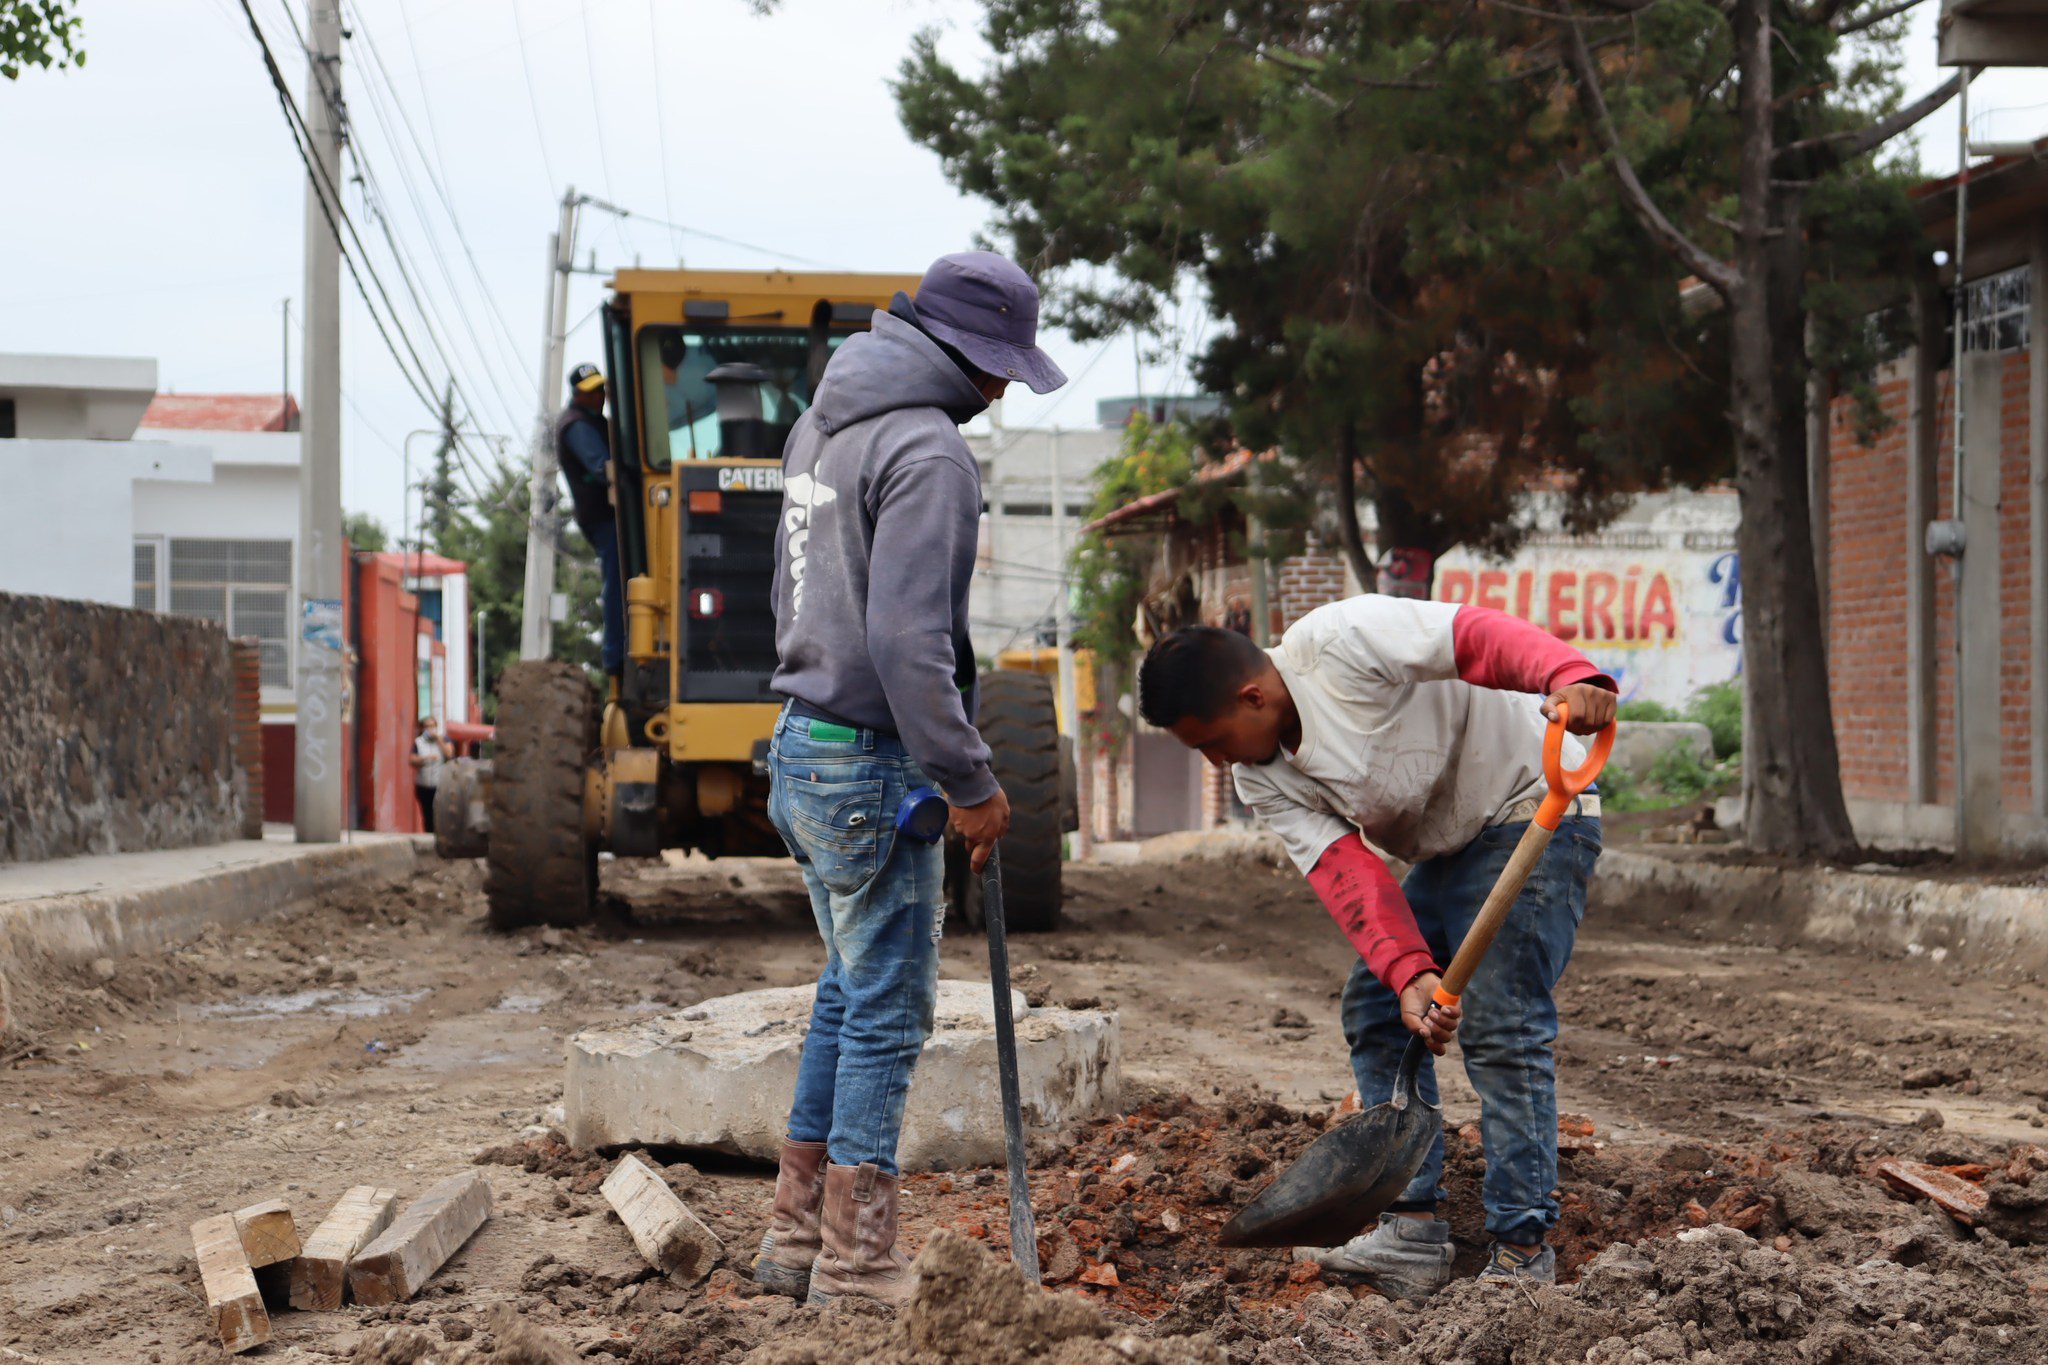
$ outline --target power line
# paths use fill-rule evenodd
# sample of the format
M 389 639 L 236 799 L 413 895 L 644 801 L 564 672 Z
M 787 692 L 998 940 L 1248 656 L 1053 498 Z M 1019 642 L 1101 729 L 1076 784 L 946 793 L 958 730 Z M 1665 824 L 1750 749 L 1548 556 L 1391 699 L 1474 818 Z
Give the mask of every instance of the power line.
M 844 266 L 801 256 L 695 228 L 685 224 L 622 208 L 612 203 L 585 196 L 584 203 L 612 214 L 621 219 L 630 219 L 669 229 L 675 232 L 725 244 L 794 263 L 829 270 L 844 270 Z
M 357 6 L 351 3 L 355 20 L 354 31 L 359 33 L 371 60 L 369 65 L 382 80 L 399 125 L 403 128 L 454 233 L 476 283 L 477 290 L 496 326 L 495 337 L 503 347 L 515 372 L 523 365 L 524 361 L 495 295 L 484 275 L 446 184 L 445 173 L 437 174 L 434 165 L 429 164 L 425 150 L 398 94 L 395 83 Z M 387 140 L 393 143 L 402 179 L 406 179 L 410 191 L 410 181 L 404 175 L 404 159 L 387 129 Z M 415 198 L 415 209 L 431 243 L 435 237 Z M 371 92 L 373 113 L 377 113 L 379 104 L 374 85 L 366 82 L 365 89 Z M 436 140 L 435 161 L 439 161 L 439 148 Z
M 304 118 L 283 77 L 272 48 L 255 15 L 250 0 L 238 0 L 285 116 L 294 147 L 306 171 L 315 199 L 334 238 L 340 260 L 344 264 L 372 322 L 403 379 L 427 408 L 438 412 L 438 406 L 421 383 L 431 384 L 431 375 L 399 319 L 398 311 L 368 258 L 367 249 L 348 214 L 331 176 L 313 151 L 314 144 Z M 367 272 L 390 315 L 390 328 L 379 313 L 362 276 Z M 409 369 L 390 333 L 396 329 L 414 368 Z M 325 97 L 332 98 L 333 89 L 325 75 L 317 76 Z M 352 253 L 342 235 L 343 225 L 356 246 Z
M 550 197 L 556 193 L 558 184 L 547 150 L 544 128 L 536 93 L 524 26 L 520 0 L 513 0 L 510 10 L 514 23 L 530 110 L 532 114 L 536 138 Z
M 604 129 L 604 122 L 599 95 L 600 85 L 595 67 L 594 44 L 591 34 L 589 5 L 585 3 L 581 9 L 581 16 L 585 55 L 594 120 L 594 127 L 607 199 L 616 199 Z M 624 235 L 623 229 L 615 220 L 614 227 L 622 247 L 631 255 L 632 249 Z
M 647 12 L 650 40 L 650 61 L 652 65 L 658 146 L 662 175 L 665 212 L 673 219 L 674 212 L 666 135 L 666 117 L 662 93 L 663 85 L 655 0 L 647 0 Z M 682 255 L 680 235 L 671 229 L 672 245 L 678 258 Z
M 426 371 L 408 340 L 407 349 L 419 367 L 418 375 L 408 369 L 369 295 L 356 262 L 344 241 L 340 224 L 349 222 L 336 187 L 325 168 L 313 154 L 310 132 L 276 62 L 275 56 L 248 0 L 239 0 L 282 108 L 295 149 L 304 166 L 321 212 L 336 242 L 338 253 L 401 375 L 426 407 L 433 408 L 433 402 L 419 382 Z M 349 223 L 350 235 L 354 237 L 353 223 Z M 398 326 L 393 309 L 393 327 Z
M 407 173 L 401 156 L 398 161 L 398 178 L 408 198 L 476 356 L 501 407 L 501 418 L 517 415 L 522 405 L 508 396 L 499 375 L 501 366 L 493 362 L 476 330 L 440 246 L 427 219 L 425 209 Z M 404 259 L 386 214 L 378 207 L 383 195 L 378 179 L 365 156 L 360 138 L 351 144 L 352 153 L 363 177 L 366 201 L 393 252 L 400 260 L 401 275 L 405 273 Z M 389 142 L 393 140 L 373 83 L 364 82 L 372 112 Z M 452 333 L 437 309 L 435 314 L 444 332 Z M 444 352 L 443 359 L 453 373 L 454 367 Z

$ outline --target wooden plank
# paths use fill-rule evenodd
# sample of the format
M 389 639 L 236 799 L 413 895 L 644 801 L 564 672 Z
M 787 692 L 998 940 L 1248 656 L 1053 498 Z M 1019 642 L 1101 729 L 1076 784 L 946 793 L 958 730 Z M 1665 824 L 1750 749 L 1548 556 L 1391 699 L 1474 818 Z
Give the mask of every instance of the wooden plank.
M 490 1188 L 481 1176 L 471 1171 L 438 1183 L 416 1200 L 384 1231 L 356 1254 L 348 1269 L 349 1284 L 358 1304 L 381 1305 L 409 1299 L 489 1217 L 491 1201 Z
M 1952 1217 L 1969 1226 L 1976 1226 L 1988 1206 L 1988 1195 L 1985 1190 L 1943 1169 L 1922 1163 L 1888 1157 L 1876 1163 L 1872 1170 L 1886 1183 L 1903 1192 L 1927 1198 L 1933 1201 Z
M 682 1283 L 694 1284 L 708 1276 L 725 1252 L 722 1242 L 669 1187 L 660 1174 L 635 1153 L 623 1156 L 601 1186 L 601 1191 L 621 1219 L 641 1254 L 654 1266 Z
M 391 1224 L 397 1210 L 397 1191 L 365 1185 L 349 1188 L 307 1240 L 299 1256 L 293 1261 L 289 1297 L 292 1308 L 328 1312 L 342 1307 L 348 1267 L 357 1252 Z
M 238 1210 L 232 1215 L 252 1269 L 292 1261 L 300 1252 L 300 1242 L 289 1207 L 282 1200 L 271 1200 Z
M 224 1348 L 234 1354 L 268 1342 L 272 1329 L 233 1214 L 221 1214 L 193 1223 L 191 1231 L 209 1312 Z

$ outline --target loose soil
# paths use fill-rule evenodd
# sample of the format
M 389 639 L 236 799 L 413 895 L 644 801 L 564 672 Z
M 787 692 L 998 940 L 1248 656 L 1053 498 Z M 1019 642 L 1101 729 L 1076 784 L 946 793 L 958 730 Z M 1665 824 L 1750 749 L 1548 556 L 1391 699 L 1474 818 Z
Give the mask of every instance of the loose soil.
M 818 952 L 791 868 L 767 860 L 607 866 L 604 923 L 586 931 L 487 932 L 475 865 L 447 865 L 162 954 L 16 981 L 16 1030 L 0 1038 L 0 1361 L 210 1361 L 216 1358 L 187 1234 L 194 1219 L 272 1196 L 286 1198 L 307 1230 L 348 1185 L 376 1181 L 406 1194 L 475 1164 L 497 1194 L 493 1218 L 411 1304 L 277 1315 L 264 1359 L 463 1362 L 977 1361 L 1871 1361 L 2048 1359 L 2048 1163 L 2048 1047 L 2038 983 L 1977 981 L 1942 963 L 1717 941 L 1594 915 L 1585 926 L 1561 999 L 1560 1098 L 1566 1117 L 1557 1288 L 1490 1288 L 1471 1278 L 1485 1258 L 1477 1106 L 1453 1059 L 1442 1067 L 1458 1282 L 1424 1310 L 1389 1302 L 1279 1251 L 1224 1250 L 1213 1233 L 1238 1205 L 1344 1112 L 1351 1087 L 1336 1006 L 1348 950 L 1295 877 L 1254 855 L 1072 868 L 1066 927 L 1012 944 L 1019 984 L 1035 1001 L 1116 1008 L 1124 1025 L 1126 1112 L 1036 1141 L 1032 1186 L 1050 1295 L 1026 1290 L 1009 1269 L 1002 1173 L 970 1169 L 907 1179 L 903 1218 L 927 1283 L 900 1317 L 849 1302 L 821 1312 L 756 1291 L 740 1272 L 765 1223 L 771 1172 L 719 1157 L 655 1151 L 670 1183 L 726 1243 L 728 1259 L 703 1285 L 682 1288 L 649 1271 L 596 1190 L 614 1155 L 568 1149 L 557 1128 L 564 1040 L 586 1023 L 809 978 Z M 1957 1168 L 1991 1193 L 1981 1229 L 1890 1192 L 1868 1169 L 1888 1155 Z M 944 947 L 948 976 L 983 977 L 979 939 L 956 929 Z

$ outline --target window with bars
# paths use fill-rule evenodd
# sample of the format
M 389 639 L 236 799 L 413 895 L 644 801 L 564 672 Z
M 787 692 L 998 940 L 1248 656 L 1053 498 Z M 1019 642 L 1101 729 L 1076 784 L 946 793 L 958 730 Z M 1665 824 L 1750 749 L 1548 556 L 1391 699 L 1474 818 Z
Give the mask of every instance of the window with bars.
M 134 543 L 133 566 L 133 605 L 137 610 L 157 611 L 160 544 L 152 540 L 138 540 Z
M 2032 289 L 2031 272 L 2026 265 L 1965 284 L 1963 350 L 1973 352 L 1996 352 L 2023 349 L 2029 345 L 2028 315 Z
M 290 608 L 292 552 L 291 541 L 170 539 L 162 608 L 171 614 L 211 620 L 223 626 L 231 636 L 250 636 L 259 640 L 262 684 L 267 687 L 290 687 Z M 143 606 L 145 550 L 149 559 L 149 595 L 152 608 L 159 601 L 156 545 L 139 541 L 136 546 L 137 606 Z

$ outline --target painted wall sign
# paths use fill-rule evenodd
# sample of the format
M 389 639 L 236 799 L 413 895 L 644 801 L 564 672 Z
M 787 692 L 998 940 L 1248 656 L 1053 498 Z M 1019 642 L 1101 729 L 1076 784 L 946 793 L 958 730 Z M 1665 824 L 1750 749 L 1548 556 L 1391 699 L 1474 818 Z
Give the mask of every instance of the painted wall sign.
M 1530 547 L 1504 566 L 1458 551 L 1445 555 L 1437 570 L 1433 594 L 1436 600 L 1493 607 L 1530 621 L 1578 647 L 1621 684 L 1623 699 L 1646 699 L 1678 707 L 1702 686 L 1731 679 L 1741 673 L 1739 570 L 1734 552 L 1564 544 Z

